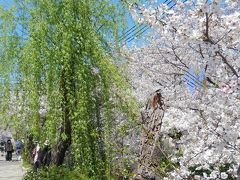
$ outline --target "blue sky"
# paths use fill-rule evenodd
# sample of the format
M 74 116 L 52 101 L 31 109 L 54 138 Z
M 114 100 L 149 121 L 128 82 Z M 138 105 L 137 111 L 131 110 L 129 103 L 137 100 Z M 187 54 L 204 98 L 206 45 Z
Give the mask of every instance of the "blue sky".
M 127 30 L 134 26 L 135 24 L 130 14 L 127 14 L 127 20 L 126 25 L 127 23 L 127 28 L 126 28 Z M 8 8 L 13 4 L 14 0 L 0 0 L 0 5 L 2 5 L 4 7 Z M 144 3 L 150 1 L 148 0 L 142 0 L 140 1 Z M 158 0 L 157 4 L 158 2 L 158 4 L 163 2 L 165 0 Z M 121 0 L 111 0 L 116 3 L 120 1 Z M 141 39 L 138 41 L 141 42 Z
M 0 5 L 4 5 L 2 6 L 7 7 L 11 6 L 12 2 L 13 4 L 13 0 L 0 0 Z
M 203 86 L 203 81 L 205 78 L 205 70 L 203 69 L 200 70 L 200 72 L 195 72 L 197 71 L 193 68 L 190 68 L 187 73 L 183 76 L 183 81 L 187 82 L 186 83 L 186 86 L 188 90 L 191 94 L 193 94 L 197 91 L 201 91 L 204 85 Z

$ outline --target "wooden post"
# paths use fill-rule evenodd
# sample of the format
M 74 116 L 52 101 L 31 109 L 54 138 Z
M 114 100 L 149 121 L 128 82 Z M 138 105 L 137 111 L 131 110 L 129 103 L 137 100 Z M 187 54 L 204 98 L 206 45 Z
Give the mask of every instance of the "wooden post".
M 157 144 L 159 140 L 159 136 L 162 123 L 162 120 L 164 116 L 164 105 L 162 96 L 159 90 L 158 90 L 151 95 L 145 108 L 141 113 L 141 117 L 143 128 L 140 151 L 139 155 L 138 168 L 138 175 L 136 179 L 155 179 L 155 172 L 154 174 L 155 169 L 159 167 L 159 162 L 156 160 L 160 159 L 160 157 L 156 158 L 154 155 L 156 150 Z

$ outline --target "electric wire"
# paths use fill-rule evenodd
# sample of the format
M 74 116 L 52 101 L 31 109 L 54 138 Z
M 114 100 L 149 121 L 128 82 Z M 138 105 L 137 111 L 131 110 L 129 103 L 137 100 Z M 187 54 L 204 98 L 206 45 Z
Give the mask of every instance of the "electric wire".
M 142 26 L 142 24 L 138 25 L 135 25 L 129 29 L 123 34 L 119 37 L 119 41 L 117 42 L 125 41 L 125 43 L 122 47 L 127 43 L 129 43 L 137 37 L 141 35 L 149 29 L 151 28 L 149 27 L 151 26 L 147 25 Z M 183 77 L 185 82 L 190 86 L 193 87 L 203 87 L 202 83 L 197 77 L 190 73 L 186 70 L 179 67 L 178 68 L 182 70 L 187 74 L 184 75 L 188 77 L 189 78 Z M 167 6 L 171 4 L 171 3 L 175 3 L 169 8 L 169 10 L 173 8 L 177 4 L 172 0 L 166 0 L 162 3 L 164 4 L 165 2 Z M 183 3 L 184 3 L 188 0 L 184 0 Z M 162 16 L 163 16 L 167 13 L 163 13 Z M 131 35 L 130 36 L 130 37 L 127 36 Z
M 150 30 L 150 26 L 148 25 L 143 25 L 145 26 L 141 28 L 141 25 L 135 25 L 126 32 L 122 35 L 121 35 L 119 40 L 118 43 L 120 43 L 125 40 L 126 42 L 123 46 L 127 43 L 131 42 L 133 40 L 137 37 L 138 37 L 148 30 L 149 28 Z M 169 10 L 173 8 L 176 4 L 173 0 L 170 0 L 167 4 L 167 6 L 173 2 L 174 3 L 169 9 Z M 165 3 L 169 0 L 166 0 L 162 3 Z M 184 0 L 183 3 L 184 3 L 188 0 Z M 167 13 L 163 13 L 162 16 L 163 16 Z M 130 37 L 127 36 L 131 35 L 130 36 Z

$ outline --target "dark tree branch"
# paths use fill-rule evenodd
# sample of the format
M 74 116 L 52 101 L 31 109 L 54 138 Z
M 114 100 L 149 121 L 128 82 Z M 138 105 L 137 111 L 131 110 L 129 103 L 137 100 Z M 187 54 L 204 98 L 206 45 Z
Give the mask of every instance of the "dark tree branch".
M 218 41 L 217 39 L 217 42 L 214 43 L 216 44 L 221 41 L 225 36 L 226 38 L 226 35 L 230 33 L 232 30 L 233 29 L 230 30 L 223 35 Z
M 219 88 L 219 85 L 211 80 L 209 77 L 206 77 L 206 80 L 210 83 L 214 85 L 215 87 Z
M 178 55 L 177 55 L 174 47 L 172 47 L 173 52 L 175 56 L 177 59 L 178 60 L 179 60 L 182 65 L 188 69 L 190 68 L 185 64 L 187 63 L 184 63 Z
M 207 12 L 206 15 L 206 31 L 205 34 L 208 41 L 209 39 L 209 17 Z
M 223 56 L 223 54 L 221 52 L 217 51 L 216 54 L 218 54 L 222 59 L 225 64 L 230 68 L 234 75 L 236 75 L 239 79 L 239 76 L 237 72 L 232 65 L 229 64 L 225 56 Z
M 199 43 L 199 52 L 202 57 L 203 59 L 204 57 L 201 46 Z

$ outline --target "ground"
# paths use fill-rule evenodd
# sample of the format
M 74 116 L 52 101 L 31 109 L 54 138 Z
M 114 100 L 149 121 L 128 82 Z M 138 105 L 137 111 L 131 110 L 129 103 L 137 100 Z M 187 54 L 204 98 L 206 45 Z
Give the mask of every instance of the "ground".
M 4 156 L 0 155 L 0 180 L 21 180 L 23 176 L 24 172 L 21 165 L 21 161 L 17 161 L 15 155 L 13 155 L 13 161 L 10 162 L 6 161 Z

